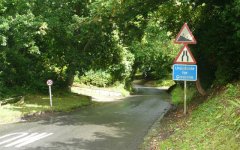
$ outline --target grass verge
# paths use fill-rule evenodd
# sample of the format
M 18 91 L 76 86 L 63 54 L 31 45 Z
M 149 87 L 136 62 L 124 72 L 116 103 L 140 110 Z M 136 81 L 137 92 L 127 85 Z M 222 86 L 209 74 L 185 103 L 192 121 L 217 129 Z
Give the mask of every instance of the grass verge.
M 240 81 L 234 85 L 230 84 L 224 88 L 217 89 L 215 93 L 208 97 L 206 101 L 193 109 L 188 116 L 182 116 L 182 109 L 169 114 L 161 121 L 156 129 L 156 134 L 152 135 L 148 143 L 148 147 L 144 149 L 174 150 L 184 150 L 193 149 L 197 150 L 208 149 L 213 149 L 224 150 L 229 149 L 234 150 L 238 150 L 240 145 L 240 96 Z
M 13 122 L 20 121 L 21 118 L 27 115 L 32 115 L 38 113 L 54 111 L 62 111 L 66 112 L 67 111 L 71 111 L 72 109 L 81 107 L 86 106 L 91 104 L 91 101 L 89 97 L 84 96 L 71 93 L 59 92 L 57 94 L 53 96 L 53 107 L 50 107 L 50 104 L 48 95 L 36 94 L 32 94 L 26 95 L 24 99 L 24 103 L 9 104 L 0 107 L 0 124 L 4 124 Z

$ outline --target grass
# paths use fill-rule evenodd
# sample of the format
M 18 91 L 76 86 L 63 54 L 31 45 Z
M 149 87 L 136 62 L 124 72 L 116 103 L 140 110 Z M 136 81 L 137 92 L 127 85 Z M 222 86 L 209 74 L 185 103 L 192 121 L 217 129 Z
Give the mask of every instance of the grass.
M 50 107 L 50 104 L 48 95 L 36 94 L 34 94 L 26 95 L 24 99 L 24 103 L 20 103 L 4 105 L 5 106 L 0 107 L 0 124 L 10 123 L 12 122 L 19 121 L 20 118 L 26 115 L 42 112 L 53 111 L 62 111 L 67 112 L 65 111 L 70 111 L 75 108 L 79 108 L 80 107 L 89 105 L 91 102 L 90 98 L 85 96 L 78 95 L 70 93 L 68 93 L 60 92 L 53 96 L 53 107 Z
M 218 91 L 218 93 L 209 97 L 206 102 L 202 104 L 187 117 L 182 118 L 174 121 L 169 122 L 167 126 L 159 130 L 166 130 L 164 131 L 172 134 L 164 138 L 159 138 L 158 140 L 157 149 L 164 150 L 183 150 L 194 149 L 199 150 L 212 149 L 225 150 L 229 149 L 234 150 L 238 150 L 240 145 L 240 102 L 240 81 L 234 85 L 230 84 L 223 89 Z
M 240 141 L 240 95 L 240 82 L 233 85 L 231 83 L 224 88 L 219 88 L 215 90 L 212 95 L 207 98 L 207 100 L 196 108 L 196 102 L 192 103 L 189 110 L 190 112 L 188 116 L 183 116 L 182 107 L 172 112 L 167 114 L 160 122 L 156 123 L 153 128 L 145 139 L 143 146 L 143 149 L 176 150 L 183 150 L 194 149 L 198 150 L 207 149 L 218 149 L 223 150 L 228 149 L 235 150 L 239 149 Z
M 171 93 L 172 97 L 172 103 L 175 105 L 183 104 L 184 102 L 184 90 L 181 86 L 177 85 L 176 88 L 175 87 Z M 191 102 L 192 99 L 193 101 L 194 95 L 195 97 L 197 92 L 196 89 L 192 87 L 188 87 L 187 90 L 187 103 L 189 103 Z
M 124 85 L 119 83 L 120 84 L 115 84 L 114 86 L 106 88 L 111 91 L 115 91 L 119 92 L 124 96 L 129 96 L 130 94 L 130 92 L 124 88 Z

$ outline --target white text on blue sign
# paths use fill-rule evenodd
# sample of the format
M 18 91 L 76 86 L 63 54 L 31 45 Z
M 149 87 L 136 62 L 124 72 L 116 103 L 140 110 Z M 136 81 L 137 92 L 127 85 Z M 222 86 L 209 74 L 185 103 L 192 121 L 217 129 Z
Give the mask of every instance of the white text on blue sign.
M 180 81 L 196 81 L 197 79 L 197 65 L 187 65 L 175 64 L 173 67 L 173 80 Z

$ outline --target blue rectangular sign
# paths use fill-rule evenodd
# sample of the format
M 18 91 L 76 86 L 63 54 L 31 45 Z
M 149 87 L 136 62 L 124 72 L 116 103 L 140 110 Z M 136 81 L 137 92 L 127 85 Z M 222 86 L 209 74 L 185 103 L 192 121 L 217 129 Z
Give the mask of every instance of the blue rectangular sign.
M 182 81 L 196 81 L 197 79 L 197 65 L 188 65 L 174 64 L 173 67 L 173 80 Z

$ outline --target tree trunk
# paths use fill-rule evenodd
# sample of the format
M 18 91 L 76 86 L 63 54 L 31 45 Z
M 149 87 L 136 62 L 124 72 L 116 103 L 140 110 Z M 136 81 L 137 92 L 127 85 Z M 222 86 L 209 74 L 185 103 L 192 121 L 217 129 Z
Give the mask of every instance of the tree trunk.
M 199 93 L 203 96 L 205 96 L 207 94 L 205 90 L 202 88 L 201 83 L 199 77 L 198 80 L 196 82 L 196 86 Z
M 71 86 L 72 86 L 74 81 L 75 71 L 72 67 L 69 67 L 67 71 L 66 83 L 68 90 L 71 90 Z

